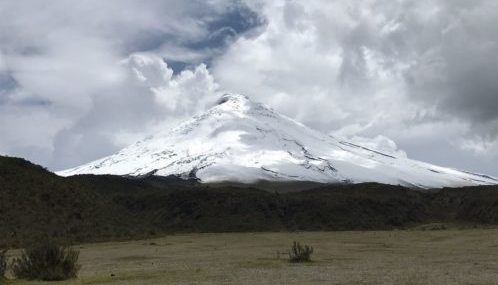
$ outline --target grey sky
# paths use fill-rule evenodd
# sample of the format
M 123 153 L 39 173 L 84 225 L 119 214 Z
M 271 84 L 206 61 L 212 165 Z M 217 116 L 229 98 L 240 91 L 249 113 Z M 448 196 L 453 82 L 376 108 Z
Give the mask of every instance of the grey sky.
M 448 0 L 304 1 L 94 1 L 4 1 L 0 3 L 0 153 L 24 157 L 56 170 L 77 165 L 107 155 L 155 130 L 168 127 L 208 107 L 222 91 L 240 92 L 308 125 L 328 133 L 385 148 L 395 148 L 393 141 L 412 158 L 452 167 L 498 175 L 498 33 L 498 2 L 491 0 L 463 1 Z

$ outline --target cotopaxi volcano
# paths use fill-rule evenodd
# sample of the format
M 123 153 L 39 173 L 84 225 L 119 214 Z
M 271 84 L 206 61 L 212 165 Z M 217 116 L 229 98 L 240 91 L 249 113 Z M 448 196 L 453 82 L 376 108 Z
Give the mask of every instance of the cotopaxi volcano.
M 183 177 L 195 177 L 204 182 L 230 181 L 248 183 L 260 180 L 281 181 L 311 181 L 327 183 L 348 183 L 375 182 L 421 188 L 459 187 L 473 185 L 498 184 L 498 178 L 441 167 L 395 155 L 374 150 L 315 131 L 259 103 L 253 102 L 243 95 L 233 94 L 225 94 L 216 105 L 204 113 L 191 119 L 172 129 L 152 135 L 112 155 L 78 167 L 58 172 L 59 175 L 67 176 L 81 174 L 108 174 L 134 176 L 153 175 L 163 176 L 176 175 Z

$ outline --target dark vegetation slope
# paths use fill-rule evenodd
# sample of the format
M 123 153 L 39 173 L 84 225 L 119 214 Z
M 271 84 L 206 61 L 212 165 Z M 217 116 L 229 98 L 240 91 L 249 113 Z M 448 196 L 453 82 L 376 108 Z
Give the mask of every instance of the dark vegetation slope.
M 252 187 L 242 187 L 235 185 L 204 185 L 171 177 L 126 178 L 117 176 L 100 176 L 86 175 L 63 178 L 25 160 L 16 158 L 0 157 L 0 247 L 23 245 L 44 237 L 72 242 L 79 242 L 141 238 L 176 232 L 282 231 L 305 230 L 363 230 L 405 228 L 435 222 L 482 224 L 498 224 L 498 186 L 473 187 L 426 192 L 415 191 L 403 187 L 371 183 L 351 185 L 313 185 L 314 189 L 299 192 L 265 191 Z

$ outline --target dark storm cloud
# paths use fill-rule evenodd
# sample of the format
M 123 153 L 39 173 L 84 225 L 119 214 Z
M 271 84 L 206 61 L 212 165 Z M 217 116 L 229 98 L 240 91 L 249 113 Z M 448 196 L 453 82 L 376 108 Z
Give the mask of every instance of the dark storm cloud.
M 209 34 L 206 37 L 184 43 L 181 46 L 186 49 L 206 55 L 190 61 L 185 61 L 177 60 L 176 57 L 164 57 L 168 64 L 173 70 L 175 74 L 185 69 L 197 64 L 204 63 L 209 67 L 213 59 L 222 54 L 240 35 L 250 31 L 255 28 L 264 24 L 264 19 L 255 12 L 240 2 L 234 2 L 235 4 L 227 8 L 219 17 L 209 18 L 205 24 Z
M 373 26 L 371 18 L 358 15 L 358 23 L 346 36 L 340 39 L 344 55 L 340 75 L 341 81 L 358 87 L 369 83 L 365 78 L 365 54 L 362 48 L 368 48 L 382 54 L 383 64 L 388 70 L 391 63 L 406 63 L 403 71 L 407 92 L 411 98 L 436 107 L 441 111 L 476 124 L 487 124 L 498 119 L 498 34 L 495 29 L 498 25 L 498 4 L 494 1 L 425 1 L 401 2 L 394 4 L 389 1 L 376 1 L 374 15 L 381 15 L 387 19 L 387 25 L 380 27 Z
M 433 33 L 428 45 L 425 41 L 415 42 L 414 50 L 416 54 L 415 63 L 406 73 L 406 78 L 411 95 L 415 98 L 419 98 L 429 103 L 434 104 L 442 111 L 450 113 L 455 116 L 467 119 L 476 124 L 486 124 L 498 119 L 498 35 L 494 29 L 498 24 L 498 5 L 493 1 L 471 1 L 450 3 L 449 1 L 438 3 L 442 7 L 435 16 L 439 18 L 437 33 Z M 427 32 L 419 29 L 407 32 Z

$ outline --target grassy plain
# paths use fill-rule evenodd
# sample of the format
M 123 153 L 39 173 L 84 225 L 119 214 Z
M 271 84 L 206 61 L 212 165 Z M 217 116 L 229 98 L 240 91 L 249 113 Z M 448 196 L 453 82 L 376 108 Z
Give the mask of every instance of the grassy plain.
M 498 229 L 470 229 L 462 230 L 443 230 L 372 231 L 356 232 L 309 232 L 287 233 L 239 233 L 174 235 L 148 240 L 86 244 L 80 246 L 80 263 L 82 267 L 79 278 L 71 281 L 51 283 L 47 282 L 7 281 L 12 285 L 31 284 L 35 285 L 48 284 L 251 284 L 457 284 L 498 284 Z M 315 247 L 313 262 L 306 264 L 292 264 L 287 262 L 285 254 L 278 256 L 277 251 L 286 252 L 294 239 Z M 17 251 L 11 251 L 10 255 L 17 255 Z

